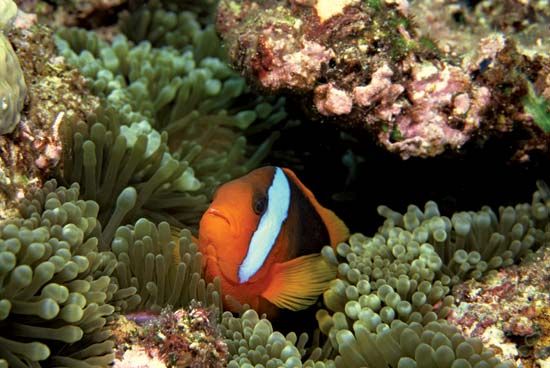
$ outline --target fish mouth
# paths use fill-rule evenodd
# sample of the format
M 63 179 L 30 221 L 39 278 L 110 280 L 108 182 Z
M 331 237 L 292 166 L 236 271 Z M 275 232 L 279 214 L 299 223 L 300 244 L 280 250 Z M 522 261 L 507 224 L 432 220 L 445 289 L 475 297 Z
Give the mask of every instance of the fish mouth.
M 223 214 L 223 212 L 215 208 L 210 207 L 206 212 L 206 214 L 218 217 L 222 219 L 226 222 L 229 227 L 231 227 L 231 223 L 228 218 L 228 217 Z

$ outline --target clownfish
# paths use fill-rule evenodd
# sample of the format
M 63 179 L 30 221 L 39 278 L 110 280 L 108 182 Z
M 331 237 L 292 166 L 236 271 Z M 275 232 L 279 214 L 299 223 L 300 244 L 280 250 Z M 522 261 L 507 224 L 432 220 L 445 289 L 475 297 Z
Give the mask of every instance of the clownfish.
M 349 232 L 344 223 L 331 211 L 320 205 L 312 193 L 290 169 L 270 166 L 254 170 L 244 176 L 226 183 L 218 188 L 209 207 L 202 217 L 199 226 L 199 249 L 203 255 L 206 281 L 211 282 L 216 277 L 220 277 L 223 293 L 237 300 L 241 305 L 246 303 L 259 312 L 273 315 L 278 309 L 300 310 L 312 305 L 336 275 L 336 268 L 325 261 L 320 253 L 322 247 L 329 244 L 333 247 L 348 238 Z M 224 302 L 226 308 L 233 311 L 239 310 L 237 304 L 226 298 Z

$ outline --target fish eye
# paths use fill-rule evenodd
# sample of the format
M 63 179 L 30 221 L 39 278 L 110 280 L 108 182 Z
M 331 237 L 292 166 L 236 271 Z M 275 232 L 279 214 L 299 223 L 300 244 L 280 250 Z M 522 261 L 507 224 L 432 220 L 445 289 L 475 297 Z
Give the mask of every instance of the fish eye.
M 253 200 L 253 204 L 252 204 L 254 212 L 258 215 L 262 215 L 265 211 L 267 207 L 267 197 L 264 195 L 262 195 L 257 197 Z

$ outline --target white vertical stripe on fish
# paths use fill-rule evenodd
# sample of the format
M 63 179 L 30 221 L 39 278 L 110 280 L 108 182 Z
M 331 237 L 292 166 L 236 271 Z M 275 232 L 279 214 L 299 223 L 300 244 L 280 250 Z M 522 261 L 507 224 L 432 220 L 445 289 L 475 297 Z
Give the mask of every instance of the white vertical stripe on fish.
M 239 268 L 238 274 L 240 283 L 247 282 L 263 265 L 274 245 L 284 223 L 288 216 L 288 212 L 290 205 L 290 198 L 291 194 L 288 180 L 282 169 L 276 166 L 273 180 L 268 190 L 267 196 L 268 200 L 267 208 L 260 220 L 258 226 L 251 239 L 246 256 Z

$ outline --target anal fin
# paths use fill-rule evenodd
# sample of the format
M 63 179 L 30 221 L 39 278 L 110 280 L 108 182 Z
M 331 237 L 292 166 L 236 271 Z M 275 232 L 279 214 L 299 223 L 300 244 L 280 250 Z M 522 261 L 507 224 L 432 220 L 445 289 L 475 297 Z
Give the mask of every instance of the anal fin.
M 273 274 L 271 282 L 267 288 L 261 295 L 270 302 L 278 307 L 293 310 L 299 310 L 307 308 L 315 302 L 320 294 L 322 294 L 328 287 L 330 281 L 334 279 L 336 275 L 336 268 L 326 262 L 320 254 L 311 254 L 295 258 L 287 262 L 274 264 L 272 271 Z

